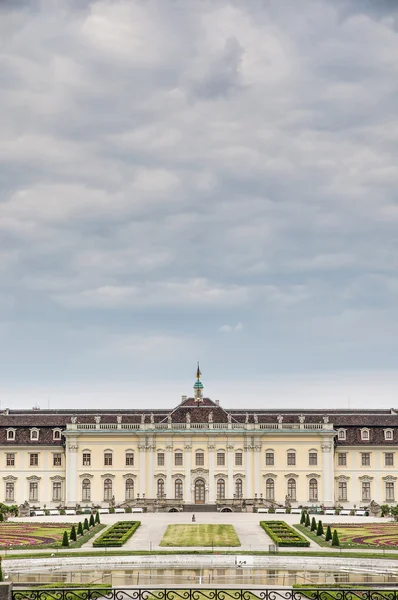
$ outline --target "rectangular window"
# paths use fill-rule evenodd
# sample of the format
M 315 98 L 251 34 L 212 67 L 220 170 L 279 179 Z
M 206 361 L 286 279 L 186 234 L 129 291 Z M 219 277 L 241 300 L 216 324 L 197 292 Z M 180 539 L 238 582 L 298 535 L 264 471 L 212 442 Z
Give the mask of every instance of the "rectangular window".
M 183 456 L 182 452 L 176 452 L 175 455 L 175 466 L 182 466 L 183 464 Z
M 14 482 L 6 482 L 6 496 L 5 498 L 6 502 L 13 502 L 15 498 L 14 497 L 15 491 L 15 487 Z
M 217 455 L 217 466 L 225 466 L 225 453 L 223 452 L 218 452 Z
M 295 466 L 296 464 L 296 454 L 293 452 L 288 452 L 287 455 L 287 465 L 291 466 Z
M 83 453 L 82 458 L 82 462 L 83 466 L 91 466 L 91 454 L 89 453 Z
M 386 501 L 390 502 L 395 500 L 395 493 L 394 486 L 394 482 L 386 482 L 386 486 L 385 484 L 386 490 Z
M 361 453 L 361 465 L 364 466 L 370 466 L 370 453 L 366 452 L 367 453 L 363 452 L 365 453 Z
M 53 456 L 53 466 L 62 466 L 62 454 L 60 453 L 54 453 Z
M 394 464 L 394 453 L 390 452 L 386 453 L 385 454 L 385 466 L 393 466 Z
M 134 453 L 126 453 L 126 466 L 134 466 Z
M 204 466 L 204 453 L 200 452 L 197 452 L 196 454 L 196 458 L 195 460 L 196 466 Z
M 309 455 L 309 464 L 310 466 L 314 466 L 317 465 L 317 452 L 310 452 Z
M 112 453 L 104 453 L 104 466 L 112 466 L 113 461 L 113 457 Z
M 157 465 L 160 466 L 164 466 L 165 462 L 165 456 L 163 452 L 159 452 L 157 455 Z
M 338 466 L 347 466 L 347 454 L 345 453 L 338 453 Z
M 274 466 L 274 453 L 272 452 L 267 452 L 266 455 L 266 465 L 269 466 Z
M 29 482 L 29 500 L 32 501 L 38 501 L 39 496 L 38 495 L 38 482 Z
M 341 501 L 347 501 L 347 483 L 345 482 L 339 482 L 338 485 L 338 499 Z
M 243 455 L 241 452 L 237 452 L 236 454 L 235 452 L 235 466 L 242 466 L 243 464 Z
M 15 466 L 15 453 L 6 453 L 6 466 Z
M 32 453 L 28 456 L 30 456 L 30 466 L 38 466 L 39 458 L 39 457 L 38 453 Z
M 54 481 L 53 484 L 52 489 L 53 501 L 58 501 L 62 500 L 62 486 L 61 482 L 58 482 Z
M 370 482 L 362 482 L 362 500 L 364 501 L 371 500 L 371 493 Z

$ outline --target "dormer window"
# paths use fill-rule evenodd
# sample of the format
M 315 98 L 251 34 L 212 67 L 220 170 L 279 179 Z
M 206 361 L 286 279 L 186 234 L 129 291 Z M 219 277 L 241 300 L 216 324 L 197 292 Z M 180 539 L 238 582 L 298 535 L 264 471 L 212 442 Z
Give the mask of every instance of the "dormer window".
M 30 431 L 30 440 L 33 441 L 38 441 L 39 439 L 39 430 L 36 428 L 32 428 Z
M 393 430 L 391 429 L 385 429 L 384 432 L 384 439 L 387 440 L 393 440 Z
M 7 429 L 7 441 L 15 441 L 15 437 L 16 431 L 15 429 L 8 428 L 10 429 Z
M 346 440 L 346 429 L 339 429 L 338 432 L 338 440 Z
M 365 428 L 361 429 L 361 439 L 367 441 L 370 439 L 370 433 L 369 429 Z
M 53 432 L 53 440 L 61 440 L 61 430 L 59 429 L 54 429 Z

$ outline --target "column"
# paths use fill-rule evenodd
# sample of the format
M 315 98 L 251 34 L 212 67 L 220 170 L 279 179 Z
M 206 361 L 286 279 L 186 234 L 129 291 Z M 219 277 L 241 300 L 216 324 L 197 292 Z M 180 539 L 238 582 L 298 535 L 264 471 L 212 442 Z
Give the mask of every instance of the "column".
M 246 491 L 245 496 L 247 500 L 254 497 L 252 485 L 252 448 L 250 440 L 246 438 L 244 447 L 245 453 L 245 459 L 246 487 Z
M 146 492 L 146 447 L 144 439 L 140 439 L 138 447 L 139 453 L 139 493 L 141 498 Z
M 166 448 L 166 489 L 165 487 L 166 498 L 169 499 L 173 498 L 172 479 L 172 469 L 173 449 L 173 445 L 167 445 Z
M 261 444 L 257 443 L 254 447 L 254 494 L 257 494 L 257 497 L 260 498 L 261 490 Z
M 184 503 L 188 504 L 191 503 L 191 459 L 191 452 L 192 448 L 190 439 L 187 439 L 184 448 L 185 452 L 184 459 L 185 472 L 184 493 Z
M 65 455 L 66 465 L 66 495 L 65 504 L 74 504 L 78 502 L 77 478 L 78 462 L 78 446 L 76 438 L 69 438 L 66 442 L 66 451 Z
M 209 474 L 209 482 L 208 503 L 216 503 L 216 496 L 214 476 L 214 453 L 215 447 L 213 444 L 209 444 L 208 447 Z
M 323 475 L 322 479 L 323 485 L 323 496 L 322 500 L 324 504 L 334 505 L 334 467 L 333 444 L 332 440 L 325 439 L 321 446 L 322 451 L 323 469 Z
M 227 446 L 227 454 L 228 478 L 227 487 L 228 485 L 227 494 L 227 498 L 232 499 L 234 495 L 234 481 L 233 477 L 234 457 L 234 445 L 230 443 Z

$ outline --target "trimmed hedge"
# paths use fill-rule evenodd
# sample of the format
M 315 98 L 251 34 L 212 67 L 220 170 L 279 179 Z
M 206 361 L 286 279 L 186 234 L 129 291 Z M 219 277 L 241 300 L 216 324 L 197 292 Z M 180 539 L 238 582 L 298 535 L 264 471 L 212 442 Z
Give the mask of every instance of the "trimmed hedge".
M 141 523 L 140 521 L 119 521 L 109 528 L 93 542 L 93 547 L 119 547 L 123 546 L 139 527 Z
M 310 542 L 308 541 L 284 521 L 261 521 L 260 525 L 275 544 L 281 547 L 306 547 L 310 546 Z

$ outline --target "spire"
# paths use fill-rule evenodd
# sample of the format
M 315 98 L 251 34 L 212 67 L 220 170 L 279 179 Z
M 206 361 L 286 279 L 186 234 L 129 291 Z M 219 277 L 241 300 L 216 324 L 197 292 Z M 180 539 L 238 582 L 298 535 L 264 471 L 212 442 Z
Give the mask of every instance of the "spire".
M 202 402 L 202 391 L 204 387 L 201 381 L 200 382 L 201 373 L 199 365 L 199 361 L 197 364 L 196 381 L 193 387 L 195 392 L 195 400 L 197 401 L 198 405 Z

